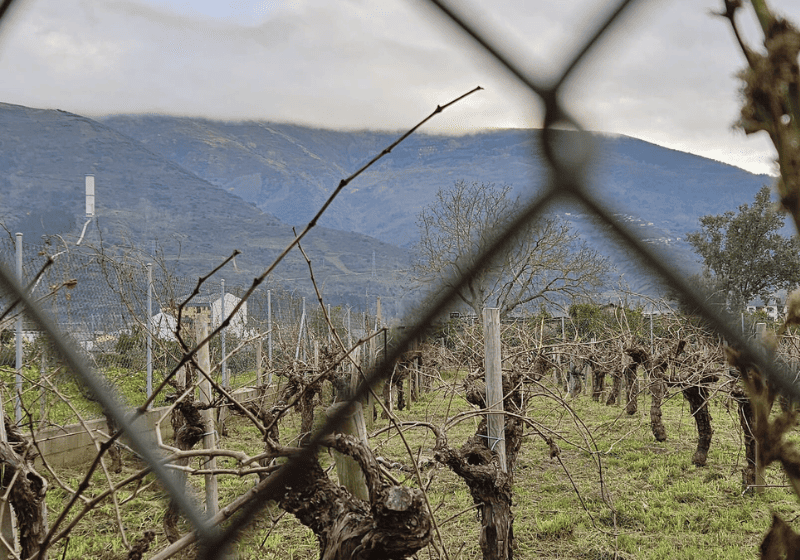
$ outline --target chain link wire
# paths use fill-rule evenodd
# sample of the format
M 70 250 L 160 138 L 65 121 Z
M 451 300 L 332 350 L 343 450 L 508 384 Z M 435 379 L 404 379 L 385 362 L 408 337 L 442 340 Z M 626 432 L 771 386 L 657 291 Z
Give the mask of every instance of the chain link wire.
M 52 320 L 57 328 L 97 371 L 115 387 L 134 387 L 124 395 L 129 405 L 138 406 L 144 402 L 145 379 L 148 363 L 146 336 L 151 335 L 151 366 L 156 384 L 175 368 L 183 353 L 175 335 L 177 307 L 183 303 L 208 309 L 210 328 L 219 327 L 222 310 L 222 287 L 218 281 L 204 283 L 197 294 L 189 300 L 198 280 L 174 275 L 162 266 L 151 266 L 151 309 L 148 315 L 148 272 L 146 263 L 131 259 L 119 259 L 87 246 L 58 251 L 49 244 L 38 245 L 22 242 L 22 283 L 29 287 L 28 294 Z M 245 307 L 236 314 L 225 331 L 225 362 L 230 388 L 234 390 L 256 385 L 255 372 L 290 367 L 296 361 L 307 365 L 314 359 L 313 348 L 329 343 L 328 327 L 318 306 L 306 305 L 304 299 L 280 287 L 260 289 L 250 296 Z M 34 421 L 61 425 L 78 421 L 70 410 L 49 410 L 45 419 L 34 405 L 36 385 L 42 385 L 36 374 L 55 356 L 48 356 L 48 346 L 36 324 L 23 313 L 24 367 L 27 373 L 23 390 L 29 397 L 27 407 Z M 8 375 L 15 367 L 14 324 L 19 313 L 16 307 L 0 321 L 0 363 Z M 334 326 L 340 332 L 347 332 L 350 314 L 350 330 L 358 340 L 366 331 L 362 323 L 369 322 L 369 317 L 338 307 L 329 310 Z M 14 262 L 16 258 L 16 239 L 3 236 L 0 240 L 0 262 Z M 226 289 L 226 317 L 244 291 L 240 286 L 228 285 Z M 221 333 L 210 342 L 211 363 L 221 363 L 222 357 Z M 99 416 L 100 411 L 87 405 L 86 399 L 76 399 L 81 417 L 87 419 Z M 273 343 L 257 365 L 255 346 L 266 341 L 271 327 Z M 0 292 L 0 310 L 9 310 L 14 299 L 8 292 Z M 194 343 L 194 333 L 183 331 L 183 338 Z M 62 388 L 70 394 L 80 392 L 80 387 Z M 154 402 L 155 406 L 165 404 L 163 395 Z M 12 399 L 6 399 L 6 407 L 13 410 Z
M 463 256 L 462 276 L 453 278 L 439 294 L 421 303 L 410 316 L 419 318 L 394 345 L 390 353 L 352 396 L 354 401 L 362 398 L 375 381 L 391 375 L 390 365 L 444 313 L 468 279 L 490 263 L 494 255 L 531 221 L 537 219 L 555 204 L 568 205 L 592 216 L 639 264 L 701 315 L 724 339 L 761 370 L 771 383 L 788 396 L 800 401 L 800 390 L 785 367 L 771 359 L 762 347 L 743 335 L 735 318 L 711 306 L 704 296 L 686 281 L 673 259 L 643 241 L 635 230 L 616 217 L 611 206 L 603 199 L 602 188 L 590 188 L 588 178 L 591 170 L 592 140 L 560 100 L 561 90 L 600 41 L 612 34 L 622 15 L 638 2 L 631 0 L 620 1 L 565 60 L 559 78 L 551 83 L 540 80 L 524 65 L 524 53 L 508 53 L 451 4 L 440 0 L 427 0 L 457 28 L 539 99 L 545 108 L 544 127 L 539 138 L 547 163 L 545 187 L 522 208 L 504 231 L 500 231 L 482 254 Z M 61 253 L 39 282 L 27 291 L 6 266 L 0 267 L 1 310 L 15 301 L 23 300 L 26 330 L 42 332 L 56 351 L 109 414 L 113 415 L 136 449 L 152 467 L 192 524 L 200 543 L 199 558 L 210 560 L 224 557 L 229 546 L 280 488 L 295 481 L 297 464 L 315 454 L 322 438 L 336 429 L 342 421 L 341 415 L 333 414 L 307 445 L 278 470 L 225 530 L 212 527 L 200 509 L 184 497 L 155 453 L 147 451 L 155 445 L 138 437 L 136 422 L 139 413 L 123 406 L 113 387 L 103 383 L 96 372 L 113 368 L 116 360 L 137 361 L 125 367 L 140 370 L 141 338 L 132 334 L 143 326 L 146 279 L 144 266 L 112 266 L 114 260 L 84 253 Z M 156 275 L 154 300 L 162 311 L 193 291 L 195 282 Z M 257 291 L 249 301 L 252 314 L 251 328 L 263 335 L 267 326 L 257 321 L 265 302 Z M 46 257 L 27 250 L 24 279 L 33 278 Z M 289 299 L 275 324 L 297 324 L 297 301 Z M 6 240 L 0 240 L 0 255 L 4 262 L 13 262 L 13 251 Z M 275 335 L 283 341 L 281 353 L 291 354 L 293 339 L 288 332 Z M 131 333 L 129 346 L 120 346 L 124 333 Z M 162 359 L 178 361 L 180 355 L 165 355 Z M 0 356 L 7 356 L 6 345 L 1 345 Z M 171 363 L 166 363 L 162 369 L 169 371 Z

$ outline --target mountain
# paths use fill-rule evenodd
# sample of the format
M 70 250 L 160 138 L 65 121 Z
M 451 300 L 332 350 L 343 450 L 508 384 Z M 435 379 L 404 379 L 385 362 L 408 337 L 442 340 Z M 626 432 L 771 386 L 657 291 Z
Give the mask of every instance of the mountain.
M 107 249 L 151 251 L 158 246 L 180 275 L 200 276 L 238 248 L 237 271 L 225 272 L 227 282 L 248 285 L 292 239 L 291 225 L 304 226 L 342 180 L 392 143 L 399 133 L 367 131 L 337 131 L 269 122 L 228 122 L 154 115 L 117 115 L 95 120 L 66 112 L 0 104 L 0 222 L 11 231 L 24 231 L 26 240 L 38 240 L 41 235 L 59 235 L 76 242 L 87 223 L 84 210 L 84 175 L 94 174 L 97 187 L 97 218 L 90 222 L 84 243 L 103 244 Z M 304 242 L 328 301 L 362 306 L 366 296 L 382 295 L 387 315 L 402 313 L 410 284 L 406 275 L 417 234 L 415 216 L 435 199 L 437 190 L 459 179 L 512 185 L 522 198 L 538 191 L 547 173 L 537 130 L 496 130 L 461 136 L 414 134 L 347 186 Z M 681 267 L 691 271 L 699 266 L 683 240 L 687 232 L 697 229 L 699 216 L 722 213 L 750 200 L 769 177 L 752 175 L 738 168 L 627 137 L 594 134 L 596 150 L 590 183 L 619 217 L 641 230 L 650 244 L 673 249 Z M 624 250 L 615 245 L 582 208 L 561 206 L 556 209 L 589 243 L 613 258 L 633 290 L 653 294 L 656 288 Z M 300 294 L 312 295 L 306 264 L 294 250 L 272 276 Z
M 339 182 L 397 139 L 399 133 L 364 131 L 335 131 L 268 122 L 229 122 L 152 115 L 122 116 L 105 117 L 103 123 L 135 139 L 154 152 L 289 223 L 305 224 Z M 433 202 L 437 191 L 459 179 L 512 185 L 519 196 L 526 197 L 540 190 L 545 173 L 545 160 L 540 147 L 540 130 L 492 130 L 465 136 L 412 135 L 349 185 L 319 222 L 327 226 L 359 232 L 401 246 L 411 247 L 418 237 L 415 220 L 421 209 Z M 671 251 L 685 268 L 697 271 L 699 266 L 684 239 L 687 232 L 699 229 L 698 217 L 736 209 L 740 204 L 751 202 L 755 193 L 772 178 L 754 175 L 732 166 L 624 136 L 594 135 L 596 150 L 590 184 L 623 219 L 642 229 L 649 242 Z M 585 239 L 610 256 L 625 270 L 634 290 L 653 293 L 653 284 L 635 270 L 637 266 L 596 227 L 581 208 L 560 207 L 557 211 L 567 218 Z M 564 139 L 575 133 L 563 132 Z
M 202 276 L 236 249 L 242 251 L 235 270 L 226 268 L 227 285 L 249 285 L 254 277 L 262 273 L 294 236 L 290 225 L 215 184 L 104 123 L 66 112 L 0 104 L 0 221 L 10 232 L 22 231 L 26 242 L 40 243 L 42 235 L 60 235 L 76 243 L 86 223 L 84 200 L 84 176 L 94 173 L 96 186 L 96 218 L 89 222 L 84 244 L 103 245 L 108 252 L 138 250 L 146 254 L 157 246 L 179 275 Z M 316 274 L 330 303 L 363 305 L 365 294 L 382 295 L 391 311 L 391 302 L 405 294 L 398 276 L 408 269 L 408 251 L 365 235 L 316 226 L 302 244 L 317 267 Z M 312 295 L 307 265 L 297 250 L 292 251 L 276 270 L 273 278 L 302 294 Z

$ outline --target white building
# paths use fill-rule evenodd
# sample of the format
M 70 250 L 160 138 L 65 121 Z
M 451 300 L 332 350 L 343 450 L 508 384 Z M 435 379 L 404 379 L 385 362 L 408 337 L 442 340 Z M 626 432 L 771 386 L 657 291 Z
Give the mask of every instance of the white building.
M 780 320 L 786 313 L 788 311 L 786 305 L 782 305 L 780 300 L 773 300 L 771 299 L 765 304 L 762 300 L 758 299 L 750 303 L 746 309 L 747 313 L 755 313 L 761 311 L 765 312 L 766 314 L 771 320 L 776 321 Z
M 199 316 L 205 317 L 210 330 L 216 329 L 221 323 L 223 319 L 223 298 L 218 296 L 196 296 L 185 305 L 182 316 L 188 318 L 194 319 Z M 231 318 L 226 328 L 227 333 L 241 338 L 248 335 L 247 324 L 247 302 L 231 317 L 231 313 L 242 299 L 227 292 L 224 297 L 224 318 Z M 177 326 L 176 312 L 162 312 L 155 315 L 151 318 L 153 336 L 165 340 L 176 340 L 174 333 Z
M 177 327 L 177 319 L 168 313 L 161 312 L 151 317 L 150 325 L 152 336 L 160 340 L 177 341 L 175 334 Z
M 244 337 L 246 334 L 247 318 L 247 302 L 231 317 L 231 312 L 242 300 L 230 293 L 225 293 L 224 298 L 224 318 L 225 318 L 232 317 L 227 327 L 227 332 L 238 337 Z M 217 328 L 221 323 L 223 319 L 223 298 L 219 297 L 211 303 L 211 321 L 210 328 Z

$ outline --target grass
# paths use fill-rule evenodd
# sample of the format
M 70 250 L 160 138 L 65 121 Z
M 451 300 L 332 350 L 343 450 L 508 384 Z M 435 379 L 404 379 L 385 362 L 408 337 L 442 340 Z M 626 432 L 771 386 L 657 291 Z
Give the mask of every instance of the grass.
M 567 401 L 582 425 L 555 399 L 533 395 L 528 401 L 528 417 L 559 434 L 560 461 L 549 457 L 549 448 L 529 429 L 515 472 L 514 530 L 517 541 L 516 558 L 641 559 L 691 558 L 718 559 L 755 558 L 774 511 L 791 521 L 800 515 L 796 497 L 787 488 L 767 488 L 763 493 L 742 496 L 741 475 L 743 452 L 735 405 L 716 395 L 710 404 L 715 433 L 706 467 L 695 467 L 690 461 L 696 445 L 696 429 L 687 405 L 679 393 L 666 400 L 662 413 L 669 439 L 661 444 L 654 440 L 649 427 L 649 398 L 639 397 L 639 413 L 629 417 L 621 406 L 608 407 L 583 394 Z M 480 522 L 465 484 L 450 471 L 431 462 L 434 435 L 424 428 L 410 428 L 403 433 L 414 457 L 421 458 L 423 482 L 430 480 L 428 496 L 440 529 L 442 540 L 451 560 L 481 558 L 478 542 Z M 273 505 L 243 533 L 237 547 L 239 560 L 268 558 L 313 559 L 319 557 L 315 535 Z M 63 540 L 53 551 L 52 557 L 114 559 L 126 557 L 112 505 L 108 500 L 78 524 L 64 550 Z M 424 394 L 406 410 L 396 412 L 399 421 L 426 421 L 442 426 L 448 418 L 472 408 L 458 394 L 462 373 L 446 371 L 439 389 Z M 155 551 L 167 544 L 161 526 L 166 499 L 162 490 L 154 484 L 120 508 L 130 542 L 150 528 L 157 531 Z M 256 454 L 263 446 L 258 434 L 241 416 L 230 417 L 227 436 L 218 445 Z M 388 430 L 370 438 L 374 452 L 390 460 L 410 464 L 408 453 L 396 430 Z M 255 483 L 255 477 L 220 476 L 220 504 L 226 504 Z M 479 419 L 473 416 L 448 427 L 447 436 L 451 446 L 458 447 L 473 434 Z M 52 483 L 47 498 L 52 522 L 70 495 Z M 281 425 L 281 442 L 290 443 L 299 431 L 299 418 L 290 414 Z M 86 495 L 98 494 L 107 484 L 104 474 L 97 472 Z M 777 467 L 767 470 L 767 484 L 785 485 L 785 478 Z M 82 476 L 80 469 L 59 473 L 74 489 Z M 408 485 L 417 486 L 415 477 L 398 469 L 392 473 Z M 417 554 L 420 560 L 440 558 L 433 545 Z M 189 488 L 202 497 L 203 477 L 192 477 Z M 139 467 L 128 459 L 125 471 L 114 479 L 129 475 Z M 378 419 L 371 430 L 385 427 L 388 421 Z M 323 464 L 331 464 L 326 452 L 320 454 Z M 221 466 L 235 466 L 229 461 L 220 461 Z
M 48 370 L 49 383 L 41 380 L 41 374 L 38 368 L 22 368 L 22 405 L 36 424 L 43 416 L 49 424 L 64 425 L 78 422 L 76 411 L 84 420 L 102 416 L 101 409 L 97 404 L 86 398 L 87 392 L 81 389 L 74 377 L 61 370 Z M 107 366 L 97 370 L 127 404 L 134 406 L 142 404 L 146 398 L 146 371 Z M 11 418 L 15 418 L 15 401 L 12 390 L 15 386 L 15 369 L 5 366 L 0 366 L 0 380 L 5 388 L 2 397 L 5 413 Z M 233 374 L 230 379 L 230 383 L 233 388 L 244 387 L 255 383 L 256 375 L 254 371 Z M 153 370 L 153 386 L 155 387 L 164 380 L 165 371 Z M 169 388 L 158 396 L 153 406 L 164 406 L 164 395 L 171 393 Z M 51 384 L 67 399 L 75 410 L 50 389 Z M 47 389 L 44 393 L 45 402 L 43 415 L 41 402 L 43 386 Z

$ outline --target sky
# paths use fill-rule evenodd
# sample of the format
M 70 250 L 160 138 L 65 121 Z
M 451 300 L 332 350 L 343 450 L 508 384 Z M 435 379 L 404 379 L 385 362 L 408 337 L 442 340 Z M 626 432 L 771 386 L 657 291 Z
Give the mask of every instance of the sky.
M 437 107 L 479 85 L 485 89 L 439 115 L 421 130 L 432 133 L 463 134 L 490 128 L 542 127 L 542 103 L 423 0 L 17 0 L 0 25 L 0 102 L 68 111 L 92 117 L 114 114 L 157 113 L 231 120 L 265 120 L 343 129 L 405 130 Z M 631 136 L 742 167 L 756 173 L 775 173 L 774 150 L 764 132 L 750 137 L 733 128 L 739 112 L 737 72 L 745 63 L 727 22 L 709 13 L 722 8 L 723 0 L 646 0 L 638 3 L 568 81 L 562 100 L 585 129 Z M 542 82 L 554 77 L 598 21 L 616 3 L 603 0 L 450 0 Z M 757 49 L 760 36 L 748 5 L 739 17 L 747 39 Z M 800 1 L 772 0 L 773 9 L 800 24 Z

